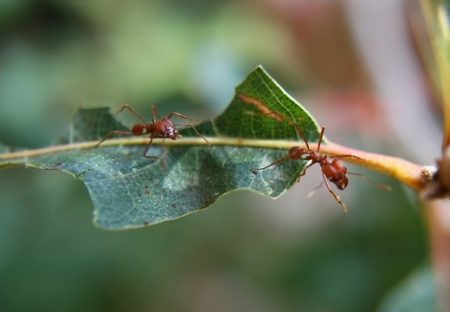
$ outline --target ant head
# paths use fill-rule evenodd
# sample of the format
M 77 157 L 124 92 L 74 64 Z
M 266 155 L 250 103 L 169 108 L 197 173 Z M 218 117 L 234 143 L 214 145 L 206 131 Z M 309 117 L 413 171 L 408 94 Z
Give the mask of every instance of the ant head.
M 309 151 L 307 149 L 297 146 L 295 146 L 291 148 L 288 153 L 289 158 L 293 160 L 301 159 L 304 155 L 308 154 Z
M 142 135 L 147 133 L 147 128 L 145 124 L 143 124 L 137 123 L 139 124 L 135 124 L 132 128 L 132 133 L 136 135 Z
M 181 136 L 178 132 L 178 131 L 175 127 L 174 125 L 173 127 L 167 128 L 167 134 L 170 139 L 175 140 L 179 139 Z
M 331 180 L 336 186 L 338 189 L 343 190 L 348 186 L 348 177 L 345 175 L 340 175 L 339 178 Z

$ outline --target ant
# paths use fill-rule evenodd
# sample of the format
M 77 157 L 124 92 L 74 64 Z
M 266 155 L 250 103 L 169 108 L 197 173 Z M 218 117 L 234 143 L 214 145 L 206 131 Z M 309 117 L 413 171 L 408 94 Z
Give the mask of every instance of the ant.
M 172 112 L 165 117 L 159 119 L 159 114 L 155 106 L 152 104 L 152 120 L 150 123 L 146 122 L 144 118 L 135 111 L 129 105 L 125 104 L 120 108 L 119 113 L 126 109 L 138 119 L 142 122 L 134 124 L 131 131 L 125 131 L 117 130 L 110 132 L 107 136 L 97 143 L 95 147 L 99 146 L 106 140 L 110 138 L 114 135 L 132 135 L 136 136 L 149 135 L 150 140 L 147 147 L 144 152 L 143 156 L 149 158 L 158 158 L 155 156 L 150 156 L 146 154 L 150 148 L 154 138 L 162 138 L 164 139 L 169 138 L 173 140 L 177 140 L 182 137 L 178 132 L 176 126 L 171 119 L 175 116 L 186 120 L 193 121 L 190 117 L 177 112 Z M 200 137 L 208 144 L 210 143 L 204 136 L 200 134 L 192 124 L 188 124 L 196 133 Z
M 264 167 L 256 169 L 252 169 L 252 171 L 255 175 L 258 171 L 264 170 L 270 167 L 281 163 L 288 160 L 300 160 L 311 161 L 304 169 L 297 181 L 305 174 L 307 169 L 317 163 L 320 165 L 324 182 L 327 188 L 330 193 L 347 213 L 347 209 L 345 203 L 343 203 L 339 196 L 331 189 L 329 182 L 334 183 L 338 189 L 343 190 L 348 186 L 348 176 L 349 172 L 340 159 L 345 158 L 355 158 L 360 159 L 360 157 L 353 155 L 334 155 L 330 157 L 324 154 L 320 153 L 320 148 L 324 135 L 325 127 L 322 127 L 316 151 L 311 150 L 309 145 L 302 132 L 296 125 L 294 125 L 297 131 L 300 135 L 305 143 L 306 149 L 299 146 L 295 146 L 290 149 L 287 155 Z
M 268 106 L 261 101 L 250 96 L 241 93 L 237 95 L 243 103 L 252 105 L 264 115 L 274 119 L 280 122 L 284 121 L 295 128 L 296 131 L 305 143 L 306 149 L 299 146 L 295 146 L 291 148 L 286 156 L 277 160 L 272 163 L 261 168 L 250 170 L 255 174 L 270 167 L 281 163 L 288 160 L 298 160 L 311 161 L 304 169 L 302 173 L 298 176 L 297 182 L 305 175 L 307 169 L 317 163 L 321 166 L 323 181 L 330 193 L 347 213 L 347 208 L 340 198 L 330 187 L 329 182 L 334 183 L 338 189 L 343 190 L 348 186 L 348 174 L 364 177 L 371 183 L 380 188 L 390 191 L 392 189 L 388 186 L 376 183 L 365 177 L 357 173 L 350 173 L 340 159 L 347 158 L 361 159 L 360 157 L 349 154 L 328 156 L 319 152 L 325 131 L 325 127 L 321 128 L 319 139 L 316 151 L 312 151 L 301 128 L 293 121 L 279 113 L 270 110 Z

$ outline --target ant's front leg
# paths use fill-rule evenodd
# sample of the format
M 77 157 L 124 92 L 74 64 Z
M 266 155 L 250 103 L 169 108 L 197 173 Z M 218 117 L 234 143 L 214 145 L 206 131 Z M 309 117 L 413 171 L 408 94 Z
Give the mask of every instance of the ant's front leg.
M 154 137 L 150 137 L 150 141 L 149 141 L 148 145 L 143 154 L 144 157 L 151 159 L 157 159 L 162 155 L 164 154 L 164 151 L 162 152 L 160 156 L 148 155 L 147 154 L 150 149 L 152 146 L 152 144 Z M 168 148 L 164 145 L 164 143 L 165 139 L 163 139 L 162 145 L 164 150 Z
M 176 116 L 183 119 L 188 120 L 192 122 L 194 122 L 194 120 L 186 115 L 184 115 L 180 113 L 176 112 L 172 112 L 165 118 L 170 119 L 174 116 Z M 190 124 L 186 125 L 189 126 L 195 131 L 197 135 L 203 139 L 207 144 L 210 144 L 206 137 L 199 133 L 197 129 L 196 129 L 194 125 Z
M 111 138 L 112 136 L 117 135 L 133 135 L 135 134 L 129 131 L 125 131 L 115 130 L 116 131 L 112 131 L 94 146 L 94 147 L 98 147 L 99 146 L 106 140 Z
M 345 204 L 346 203 L 343 203 L 339 196 L 332 190 L 328 182 L 326 175 L 323 172 L 322 175 L 324 181 L 327 188 L 330 193 L 341 206 L 343 208 L 344 212 L 347 212 L 347 208 Z
M 313 161 L 305 167 L 297 179 L 297 183 L 299 183 L 302 176 L 304 176 L 306 174 L 306 170 L 310 167 L 316 163 L 316 162 Z

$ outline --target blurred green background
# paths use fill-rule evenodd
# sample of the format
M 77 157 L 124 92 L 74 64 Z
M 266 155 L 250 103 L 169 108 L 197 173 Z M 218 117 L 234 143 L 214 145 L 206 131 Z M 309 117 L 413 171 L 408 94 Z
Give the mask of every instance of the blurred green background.
M 389 194 L 353 176 L 343 197 L 351 211 L 345 215 L 325 190 L 318 191 L 310 200 L 305 195 L 321 181 L 316 167 L 301 182 L 276 201 L 243 191 L 229 194 L 206 211 L 148 228 L 123 232 L 110 232 L 97 229 L 92 224 L 92 204 L 82 183 L 62 173 L 20 169 L 3 170 L 0 174 L 0 311 L 375 311 L 398 311 L 402 302 L 413 304 L 418 311 L 434 311 L 432 282 L 428 270 L 426 226 L 415 195 L 394 181 L 357 168 L 350 168 L 394 188 Z M 428 157 L 425 153 L 411 154 L 390 126 L 383 103 L 389 100 L 372 69 L 365 48 L 355 44 L 355 26 L 364 13 L 344 1 L 226 1 L 222 0 L 116 1 L 0 0 L 0 142 L 14 146 L 39 147 L 51 144 L 66 128 L 74 112 L 80 107 L 110 106 L 116 109 L 126 102 L 148 117 L 153 103 L 164 113 L 175 110 L 201 119 L 210 118 L 221 112 L 232 98 L 235 87 L 255 65 L 262 64 L 327 127 L 328 138 L 351 146 L 421 160 Z M 409 80 L 399 85 L 399 92 L 407 93 Z M 122 120 L 129 124 L 133 120 L 123 114 Z M 420 290 L 407 291 L 415 282 Z M 403 132 L 413 131 L 414 123 Z

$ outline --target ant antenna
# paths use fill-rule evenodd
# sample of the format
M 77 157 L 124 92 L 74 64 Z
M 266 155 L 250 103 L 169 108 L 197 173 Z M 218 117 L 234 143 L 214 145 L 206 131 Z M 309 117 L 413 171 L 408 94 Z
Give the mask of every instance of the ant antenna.
M 295 122 L 289 120 L 285 120 L 292 126 L 293 126 L 297 133 L 301 138 L 304 142 L 306 146 L 307 150 L 310 150 L 310 147 L 308 141 L 306 139 L 305 135 L 303 131 Z
M 388 192 L 392 191 L 392 187 L 388 185 L 378 183 L 372 180 L 366 176 L 360 173 L 351 172 L 347 172 L 347 174 L 360 177 L 364 179 L 369 183 L 378 188 Z
M 284 157 L 283 157 L 277 160 L 272 163 L 261 168 L 250 169 L 253 174 L 257 174 L 258 171 L 261 171 L 266 169 L 272 166 L 278 165 L 279 164 L 290 159 L 289 155 Z
M 322 126 L 320 135 L 317 148 L 316 152 L 319 153 L 320 151 L 321 144 L 323 139 L 325 128 L 324 126 L 323 128 Z

